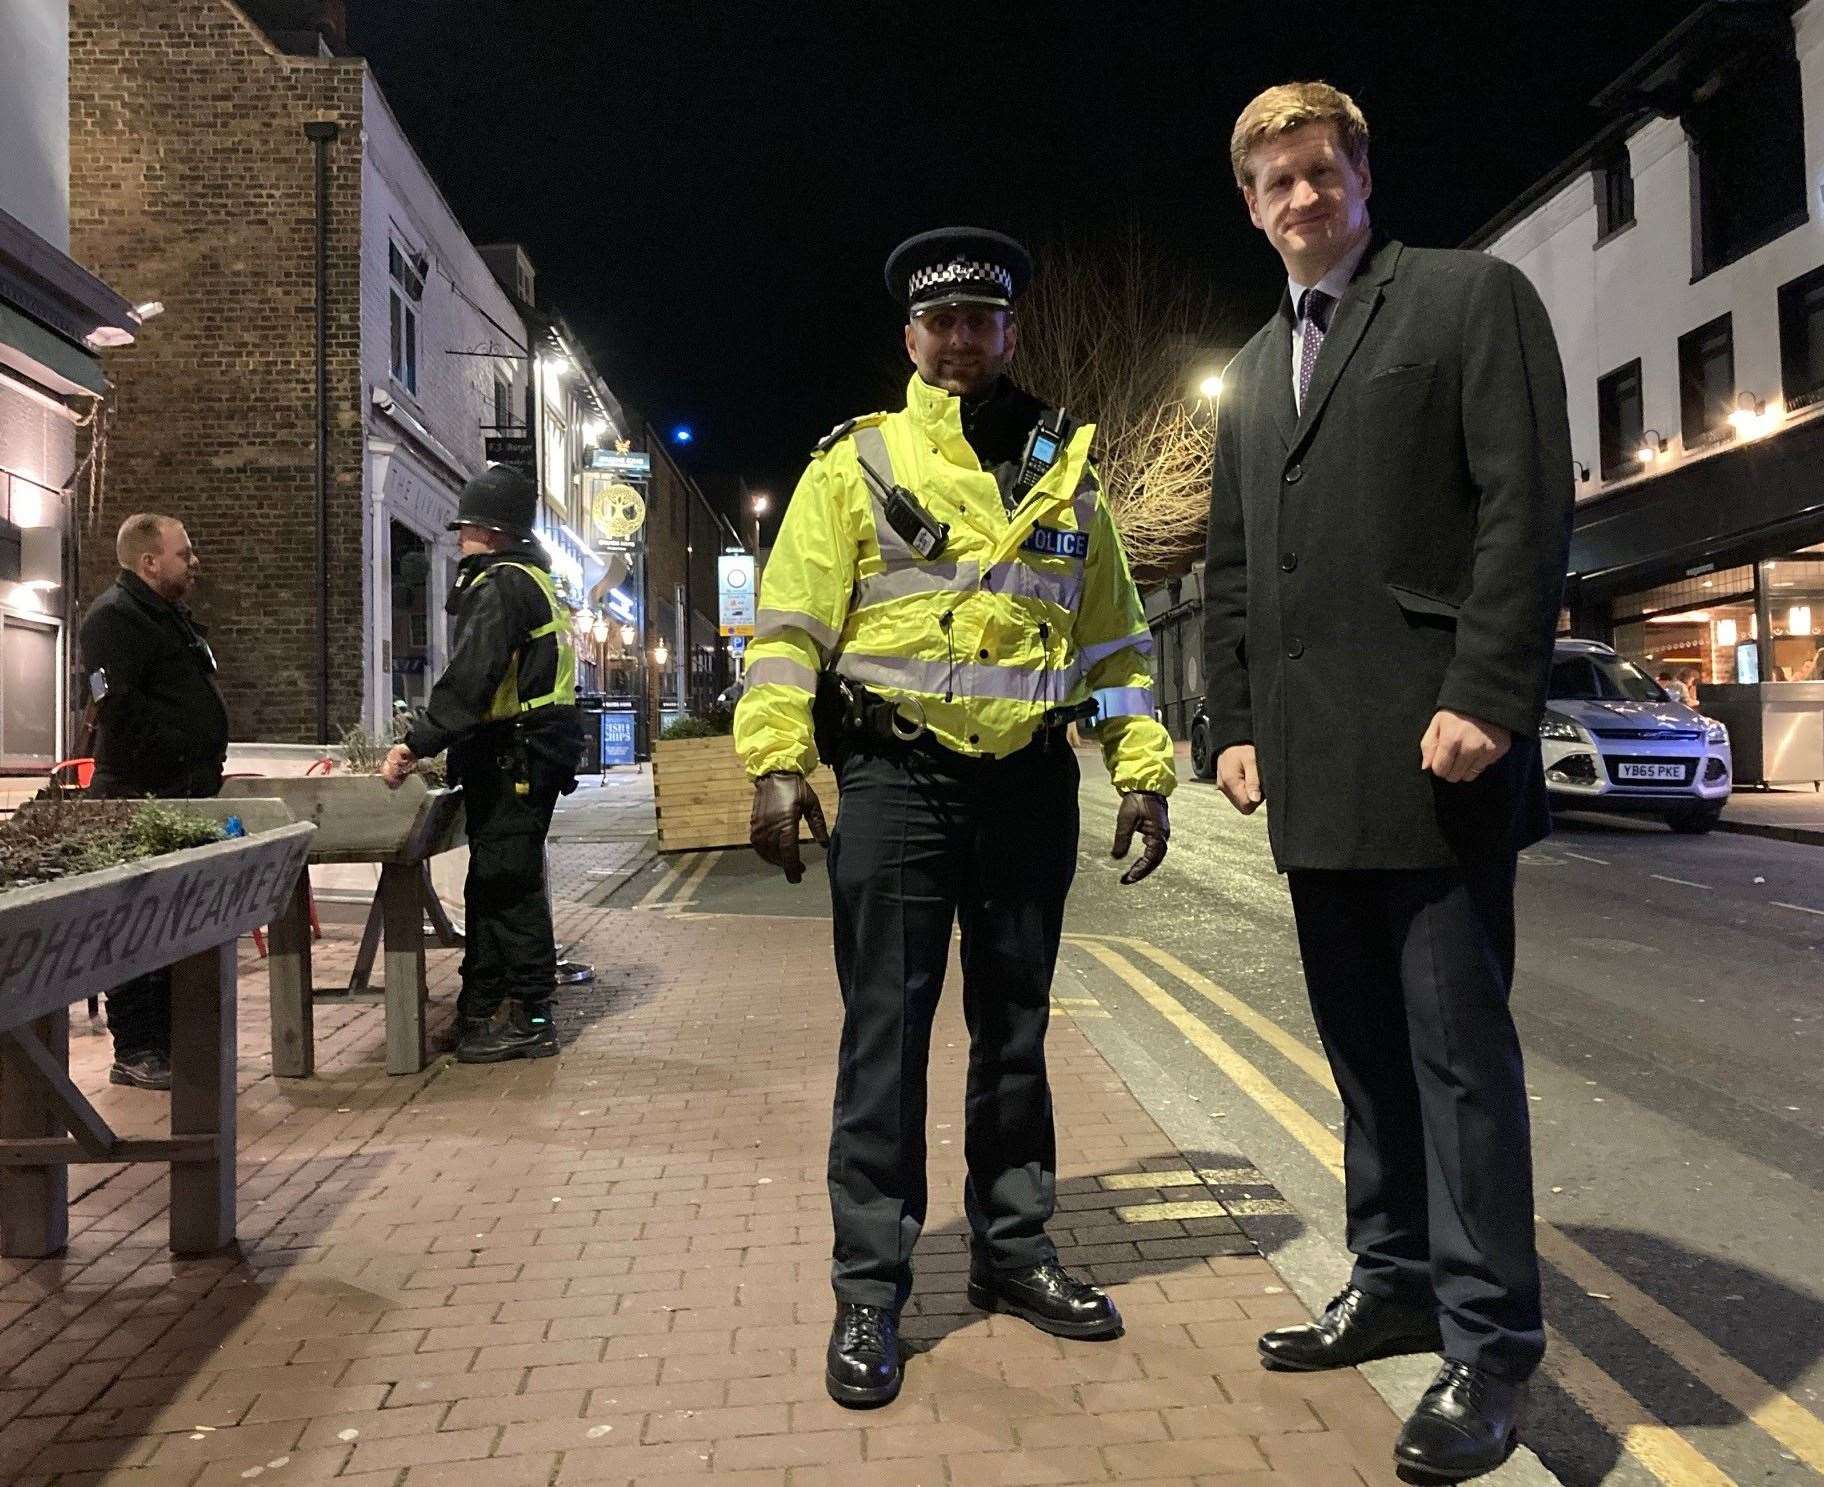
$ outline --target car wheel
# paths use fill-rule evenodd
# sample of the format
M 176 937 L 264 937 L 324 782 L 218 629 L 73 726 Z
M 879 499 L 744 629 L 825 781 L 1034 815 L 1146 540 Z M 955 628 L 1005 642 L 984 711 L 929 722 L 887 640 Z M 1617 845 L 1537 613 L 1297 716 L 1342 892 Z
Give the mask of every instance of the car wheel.
M 1686 834 L 1704 834 L 1713 829 L 1721 815 L 1720 809 L 1700 808 L 1673 812 L 1666 817 L 1667 824 L 1675 832 Z
M 1199 723 L 1193 723 L 1190 742 L 1191 761 L 1194 773 L 1198 778 L 1206 780 L 1214 779 L 1216 771 L 1216 761 L 1212 756 L 1206 727 Z

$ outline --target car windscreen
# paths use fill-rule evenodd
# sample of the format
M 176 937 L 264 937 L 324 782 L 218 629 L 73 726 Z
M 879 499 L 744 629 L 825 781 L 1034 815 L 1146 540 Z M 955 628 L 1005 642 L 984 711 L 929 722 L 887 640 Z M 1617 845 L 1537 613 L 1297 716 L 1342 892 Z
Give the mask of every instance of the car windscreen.
M 1669 701 L 1666 693 L 1647 673 L 1630 661 L 1610 656 L 1575 655 L 1557 657 L 1553 663 L 1548 693 L 1551 699 L 1652 702 Z

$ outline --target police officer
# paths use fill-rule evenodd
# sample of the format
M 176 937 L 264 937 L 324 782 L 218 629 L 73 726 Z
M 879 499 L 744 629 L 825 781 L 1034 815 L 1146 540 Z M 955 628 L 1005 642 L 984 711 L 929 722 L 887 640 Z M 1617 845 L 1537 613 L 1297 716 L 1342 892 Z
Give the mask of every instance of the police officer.
M 1107 1296 L 1061 1269 L 1045 1228 L 1055 1203 L 1055 1143 L 1044 1053 L 1050 986 L 1078 839 L 1078 768 L 1065 725 L 1092 726 L 1120 797 L 1113 856 L 1124 857 L 1137 830 L 1145 850 L 1122 882 L 1143 879 L 1166 855 L 1173 745 L 1153 714 L 1146 620 L 1089 456 L 1094 431 L 1018 389 L 1006 375 L 1017 341 L 1013 304 L 1033 273 L 1022 245 L 996 232 L 954 227 L 904 242 L 887 261 L 888 286 L 906 307 L 905 347 L 915 368 L 902 410 L 850 419 L 820 444 L 790 503 L 765 573 L 734 741 L 756 783 L 750 835 L 758 853 L 800 881 L 799 823 L 828 846 L 837 969 L 845 1009 L 829 1165 L 837 1313 L 826 1357 L 827 1390 L 842 1405 L 883 1405 L 899 1392 L 897 1317 L 911 1286 L 910 1258 L 926 1213 L 925 1082 L 931 1031 L 954 924 L 961 922 L 964 1012 L 970 1030 L 965 1205 L 972 1234 L 969 1298 L 1065 1338 L 1113 1335 L 1121 1320 Z M 831 840 L 809 778 L 821 759 L 833 763 L 843 807 Z
M 544 550 L 533 536 L 537 491 L 523 474 L 495 465 L 463 488 L 452 529 L 460 533 L 461 563 L 446 608 L 456 616 L 451 659 L 424 708 L 413 716 L 405 740 L 390 751 L 383 772 L 390 786 L 402 785 L 416 761 L 448 749 L 450 778 L 464 787 L 470 862 L 465 888 L 466 940 L 458 1002 L 458 1061 L 478 1064 L 550 1056 L 558 1052 L 551 1012 L 557 953 L 545 879 L 545 842 L 557 797 L 573 790 L 582 745 L 568 617 L 558 600 Z

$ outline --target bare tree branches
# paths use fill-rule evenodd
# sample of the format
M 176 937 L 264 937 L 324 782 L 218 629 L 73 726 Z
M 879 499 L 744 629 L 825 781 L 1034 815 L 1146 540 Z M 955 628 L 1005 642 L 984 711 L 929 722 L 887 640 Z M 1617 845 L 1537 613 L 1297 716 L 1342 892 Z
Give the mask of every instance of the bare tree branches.
M 1207 290 L 1134 232 L 1109 244 L 1068 244 L 1040 253 L 1041 271 L 1018 311 L 1019 347 L 1014 375 L 1034 394 L 1097 424 L 1096 458 L 1105 491 L 1133 567 L 1144 572 L 1181 571 L 1200 545 L 1206 519 L 1215 427 L 1215 406 L 1195 393 L 1197 378 L 1216 372 L 1228 356 L 1219 350 L 1219 318 Z

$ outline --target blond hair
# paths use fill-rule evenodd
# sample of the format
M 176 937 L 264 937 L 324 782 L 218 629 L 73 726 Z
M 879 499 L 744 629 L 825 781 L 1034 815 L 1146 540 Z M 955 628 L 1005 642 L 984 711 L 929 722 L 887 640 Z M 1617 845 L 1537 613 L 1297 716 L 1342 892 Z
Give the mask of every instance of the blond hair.
M 1238 188 L 1250 188 L 1248 159 L 1257 146 L 1311 123 L 1334 123 L 1341 148 L 1358 168 L 1366 162 L 1371 137 L 1364 114 L 1349 95 L 1325 82 L 1312 81 L 1277 85 L 1259 94 L 1244 108 L 1233 129 L 1230 148 L 1231 161 Z
M 130 572 L 137 571 L 140 558 L 149 554 L 162 554 L 164 546 L 164 534 L 168 526 L 182 525 L 175 518 L 153 513 L 138 513 L 128 517 L 119 528 L 116 543 L 117 559 L 120 567 Z

